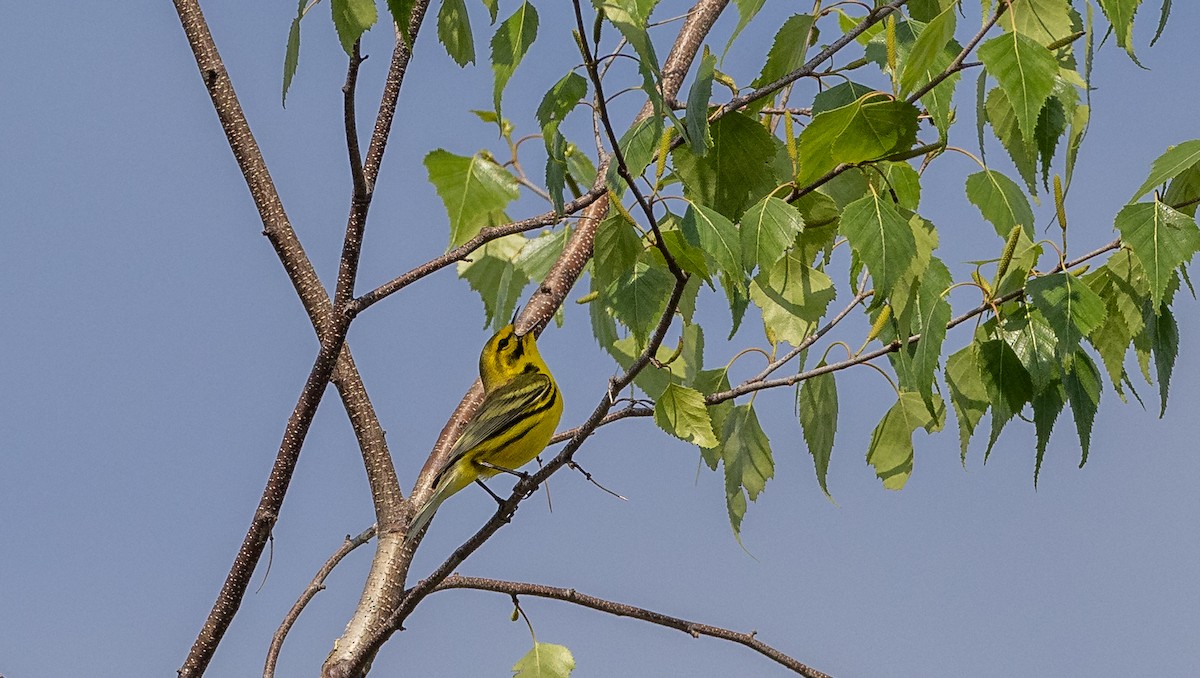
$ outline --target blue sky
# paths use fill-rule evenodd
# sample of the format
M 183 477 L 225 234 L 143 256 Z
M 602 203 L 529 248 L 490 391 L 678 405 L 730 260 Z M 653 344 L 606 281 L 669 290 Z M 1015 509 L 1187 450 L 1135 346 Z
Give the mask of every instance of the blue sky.
M 7 678 L 72 675 L 168 675 L 180 665 L 235 554 L 317 347 L 311 327 L 269 245 L 220 129 L 173 11 L 166 3 L 16 3 L 0 28 L 0 401 L 0 671 Z M 640 419 L 603 428 L 585 447 L 579 462 L 631 501 L 621 503 L 566 472 L 552 480 L 553 514 L 539 497 L 459 570 L 465 574 L 559 585 L 738 630 L 756 629 L 763 640 L 835 676 L 1191 675 L 1200 663 L 1197 513 L 1197 304 L 1185 295 L 1178 304 L 1182 346 L 1165 419 L 1104 391 L 1088 466 L 1078 470 L 1078 441 L 1068 418 L 1061 421 L 1034 491 L 1032 427 L 1011 424 L 984 467 L 979 441 L 962 469 L 955 432 L 917 438 L 916 472 L 902 493 L 884 491 L 862 460 L 871 430 L 890 403 L 888 386 L 867 369 L 839 375 L 842 414 L 829 479 L 836 507 L 821 495 L 786 392 L 764 394 L 756 401 L 775 450 L 777 473 L 743 525 L 748 556 L 729 534 L 720 476 L 698 468 L 698 453 Z M 350 195 L 340 114 L 344 61 L 323 6 L 305 22 L 300 69 L 286 110 L 278 102 L 283 45 L 294 2 L 205 2 L 213 32 L 297 231 L 324 280 L 332 280 Z M 1136 36 L 1144 71 L 1109 43 L 1096 58 L 1094 121 L 1068 205 L 1075 253 L 1112 240 L 1112 217 L 1167 145 L 1200 136 L 1192 28 L 1200 19 L 1196 3 L 1181 3 L 1158 46 L 1146 48 L 1158 7 L 1150 2 Z M 355 323 L 349 338 L 407 489 L 448 413 L 475 376 L 475 356 L 486 337 L 479 298 L 447 270 L 372 308 Z M 372 208 L 360 278 L 363 290 L 444 251 L 447 217 L 420 164 L 437 146 L 463 155 L 498 143 L 468 109 L 491 106 L 491 69 L 455 67 L 427 30 L 419 43 Z M 344 535 L 361 531 L 374 520 L 354 440 L 336 398 L 328 398 L 317 415 L 275 534 L 271 573 L 259 574 L 208 675 L 240 676 L 259 671 L 272 632 L 297 595 Z M 525 601 L 540 640 L 565 644 L 576 654 L 577 675 L 789 675 L 743 648 L 548 601 Z M 431 596 L 383 652 L 375 669 L 408 675 L 505 675 L 530 642 L 503 595 L 456 590 Z M 284 649 L 279 676 L 312 675 L 356 604 L 370 548 L 348 557 L 298 623 Z M 990 228 L 962 196 L 962 177 L 976 169 L 966 158 L 946 156 L 927 175 L 921 212 L 940 227 L 943 258 L 957 265 L 997 248 Z M 571 303 L 565 329 L 547 331 L 540 344 L 566 393 L 565 427 L 585 418 L 615 368 L 591 338 L 584 309 Z M 541 53 L 521 66 L 505 98 L 505 112 L 528 133 L 540 94 L 570 66 L 556 60 L 570 45 L 563 5 L 542 1 Z M 491 513 L 483 492 L 465 492 L 443 507 L 414 564 L 415 582 Z M 741 82 L 749 81 L 789 3 L 775 3 L 753 24 L 725 66 Z M 386 30 L 369 33 L 359 107 L 367 130 L 390 47 Z M 974 147 L 970 82 L 960 87 L 959 145 Z M 717 328 L 728 318 L 717 298 L 700 306 Z M 734 21 L 726 15 L 709 43 L 719 51 Z M 734 351 L 712 341 L 709 361 L 723 364 Z M 749 322 L 734 343 L 763 342 Z M 512 211 L 521 217 L 544 209 L 528 199 Z M 484 12 L 469 4 L 479 30 Z

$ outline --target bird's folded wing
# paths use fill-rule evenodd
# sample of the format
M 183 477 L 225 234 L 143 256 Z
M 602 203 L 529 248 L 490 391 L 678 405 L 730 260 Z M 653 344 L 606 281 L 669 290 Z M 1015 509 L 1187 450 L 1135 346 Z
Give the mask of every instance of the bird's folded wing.
M 539 415 L 551 402 L 554 390 L 553 380 L 547 375 L 539 372 L 521 373 L 510 381 L 498 386 L 488 393 L 474 416 L 468 423 L 446 462 L 439 471 L 438 477 L 469 451 L 492 438 L 497 437 L 529 417 Z

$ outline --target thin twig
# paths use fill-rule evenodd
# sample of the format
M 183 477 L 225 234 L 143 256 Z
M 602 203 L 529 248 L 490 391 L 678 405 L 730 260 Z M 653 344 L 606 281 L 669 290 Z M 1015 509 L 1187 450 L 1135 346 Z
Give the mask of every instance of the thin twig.
M 964 64 L 965 58 L 971 53 L 986 34 L 997 23 L 1008 7 L 1008 0 L 1002 0 L 990 19 L 964 47 L 947 68 L 932 79 L 927 84 L 910 95 L 906 100 L 910 103 L 914 103 L 951 75 L 962 70 L 968 66 Z
M 755 651 L 798 674 L 810 678 L 829 678 L 831 677 L 758 640 L 755 632 L 744 633 L 667 615 L 647 609 L 583 594 L 573 589 L 554 587 L 537 584 L 462 576 L 454 574 L 448 577 L 436 587 L 435 591 L 454 589 L 469 589 L 496 592 L 515 597 L 520 595 L 533 596 L 571 603 L 616 616 L 629 617 L 683 632 L 695 638 L 706 636 L 738 643 Z
M 842 370 L 863 363 L 899 350 L 903 346 L 918 342 L 921 338 L 921 334 L 914 334 L 903 341 L 895 340 L 875 350 L 838 363 L 832 363 L 784 378 L 743 383 L 731 389 L 706 396 L 706 403 L 712 405 L 753 392 L 773 388 L 791 386 L 814 377 Z M 997 298 L 992 299 L 953 319 L 947 323 L 947 329 L 951 329 L 985 312 L 993 307 L 1021 296 L 1026 292 L 1022 288 Z M 1072 268 L 1104 253 L 1119 248 L 1122 242 L 1118 239 L 1063 265 L 1058 266 L 1047 273 L 1054 273 Z
M 846 307 L 823 326 L 782 357 L 769 363 L 764 370 L 747 381 L 753 382 L 764 380 L 772 373 L 805 351 L 843 320 L 856 307 L 874 294 L 873 290 L 867 290 L 856 295 Z
M 566 203 L 562 214 L 551 211 L 519 221 L 508 224 L 483 228 L 479 233 L 463 244 L 383 284 L 353 300 L 347 307 L 347 313 L 357 315 L 367 308 L 418 280 L 467 257 L 488 242 L 505 236 L 555 224 L 562 220 L 564 214 L 573 214 L 585 208 L 607 193 L 602 175 L 598 175 L 596 185 L 581 197 Z
M 273 636 L 266 658 L 263 674 L 264 678 L 273 678 L 279 654 L 288 633 L 309 602 L 321 591 L 325 589 L 325 580 L 333 570 L 348 554 L 374 537 L 376 533 L 376 526 L 373 525 L 355 537 L 346 536 L 340 547 L 332 554 L 318 571 L 284 618 Z
M 655 235 L 655 244 L 662 254 L 671 273 L 678 280 L 686 282 L 686 276 L 667 247 L 658 226 L 652 207 L 638 187 L 626 161 L 607 109 L 607 104 L 604 97 L 602 80 L 597 69 L 597 65 L 585 38 L 586 30 L 579 0 L 573 0 L 578 33 L 577 45 L 584 59 L 584 65 L 594 88 L 597 114 L 609 140 L 617 165 L 617 171 L 631 191 L 647 220 L 648 225 Z

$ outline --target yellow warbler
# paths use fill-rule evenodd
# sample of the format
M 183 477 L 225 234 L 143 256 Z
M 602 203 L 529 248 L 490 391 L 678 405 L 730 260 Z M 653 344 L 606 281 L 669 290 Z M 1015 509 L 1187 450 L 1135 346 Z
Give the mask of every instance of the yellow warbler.
M 429 521 L 442 502 L 476 480 L 488 478 L 505 471 L 514 471 L 531 461 L 545 448 L 553 434 L 562 414 L 562 398 L 551 373 L 539 354 L 534 336 L 529 333 L 520 335 L 510 323 L 496 333 L 484 346 L 479 360 L 480 374 L 485 394 L 482 404 L 467 424 L 446 462 L 435 477 L 433 495 L 413 519 L 405 540 L 412 541 Z

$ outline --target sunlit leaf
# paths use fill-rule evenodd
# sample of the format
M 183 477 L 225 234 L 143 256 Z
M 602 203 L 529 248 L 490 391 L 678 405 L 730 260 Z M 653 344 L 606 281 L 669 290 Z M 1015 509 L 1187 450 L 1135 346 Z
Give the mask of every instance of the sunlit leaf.
M 965 460 L 969 442 L 979 422 L 988 409 L 989 403 L 988 393 L 981 376 L 975 346 L 972 344 L 947 357 L 945 374 L 958 425 L 960 442 L 961 456 Z
M 1187 170 L 1200 164 L 1200 139 L 1183 142 L 1171 147 L 1152 163 L 1150 174 L 1129 202 L 1137 200 L 1151 191 L 1154 187 L 1164 183 L 1178 176 Z
M 877 476 L 887 489 L 896 490 L 902 489 L 912 472 L 914 461 L 914 450 L 911 435 L 919 428 L 924 428 L 931 433 L 941 429 L 944 423 L 945 409 L 940 396 L 934 396 L 936 417 L 931 415 L 920 394 L 902 391 L 898 400 L 888 411 L 873 431 L 867 454 L 867 463 L 874 467 Z
M 460 67 L 465 67 L 469 63 L 474 63 L 475 59 L 474 42 L 466 6 L 464 0 L 444 0 L 437 16 L 437 34 L 448 54 Z
M 909 266 L 911 258 L 917 253 L 916 243 L 907 219 L 902 216 L 887 197 L 872 193 L 846 206 L 840 221 L 840 228 L 854 250 L 862 259 L 869 269 L 877 291 L 885 296 L 891 295 L 896 282 Z
M 547 643 L 535 642 L 534 647 L 513 666 L 514 678 L 568 678 L 575 667 L 575 660 L 569 649 L 565 646 Z
M 740 113 L 725 115 L 710 125 L 712 147 L 702 158 L 683 145 L 672 152 L 675 170 L 683 183 L 685 197 L 691 202 L 705 205 L 733 220 L 738 219 L 746 208 L 759 200 L 777 186 L 770 164 L 776 147 L 768 130 L 756 120 Z
M 1033 40 L 1019 33 L 1009 33 L 990 39 L 978 48 L 978 54 L 988 71 L 999 83 L 1012 105 L 1020 128 L 1027 143 L 1033 141 L 1039 113 L 1053 89 L 1058 69 L 1058 62 L 1050 51 Z
M 1029 281 L 1026 288 L 1034 304 L 1045 316 L 1059 341 L 1059 350 L 1064 354 L 1072 353 L 1083 337 L 1088 335 L 1101 324 L 1105 317 L 1105 306 L 1100 297 L 1079 279 L 1067 272 L 1037 277 Z
M 477 234 L 481 228 L 488 225 L 490 216 L 505 209 L 510 202 L 518 197 L 518 183 L 510 173 L 485 155 L 479 154 L 470 157 L 458 156 L 442 149 L 437 149 L 426 155 L 424 162 L 430 182 L 434 185 L 446 208 L 450 223 L 450 243 L 452 247 L 462 244 Z
M 370 29 L 376 22 L 378 18 L 376 5 L 374 0 L 330 0 L 334 26 L 340 41 L 347 55 L 352 54 L 354 45 L 365 31 Z
M 654 417 L 656 424 L 666 432 L 680 439 L 697 445 L 703 448 L 715 447 L 718 443 L 705 404 L 704 396 L 696 390 L 671 384 L 655 402 Z
M 905 101 L 891 99 L 885 96 L 868 94 L 848 105 L 814 115 L 813 120 L 799 136 L 800 170 L 796 182 L 802 186 L 809 184 L 842 163 L 853 164 L 883 158 L 896 152 L 909 149 L 915 143 L 919 111 Z
M 799 212 L 785 201 L 775 197 L 768 196 L 746 210 L 741 219 L 739 228 L 740 234 L 742 261 L 747 273 L 751 272 L 756 268 L 768 269 L 782 256 L 784 251 L 792 244 L 803 226 L 803 222 Z
M 796 253 L 792 252 L 782 258 L 769 269 L 761 272 L 754 279 L 750 287 L 750 298 L 761 308 L 764 325 L 769 335 L 773 335 L 777 341 L 786 341 L 794 346 L 798 345 L 813 332 L 836 293 L 831 280 L 824 272 L 814 269 Z
M 984 218 L 991 223 L 1002 238 L 1006 238 L 1014 226 L 1020 225 L 1022 229 L 1031 239 L 1034 235 L 1034 215 L 1025 194 L 1018 185 L 1002 173 L 990 169 L 968 175 L 966 182 L 966 193 L 968 198 L 980 211 Z
M 494 74 L 493 103 L 498 117 L 500 116 L 502 95 L 508 81 L 536 38 L 538 27 L 538 15 L 535 8 L 528 2 L 523 2 L 514 13 L 501 23 L 491 41 L 492 59 L 492 67 Z
M 1166 287 L 1173 278 L 1175 269 L 1192 258 L 1193 254 L 1200 249 L 1200 231 L 1194 218 L 1175 210 L 1159 201 L 1152 203 L 1129 204 L 1119 212 L 1116 218 L 1116 227 L 1120 232 L 1123 240 L 1133 251 L 1140 261 L 1150 283 L 1151 300 L 1156 307 L 1161 304 Z

